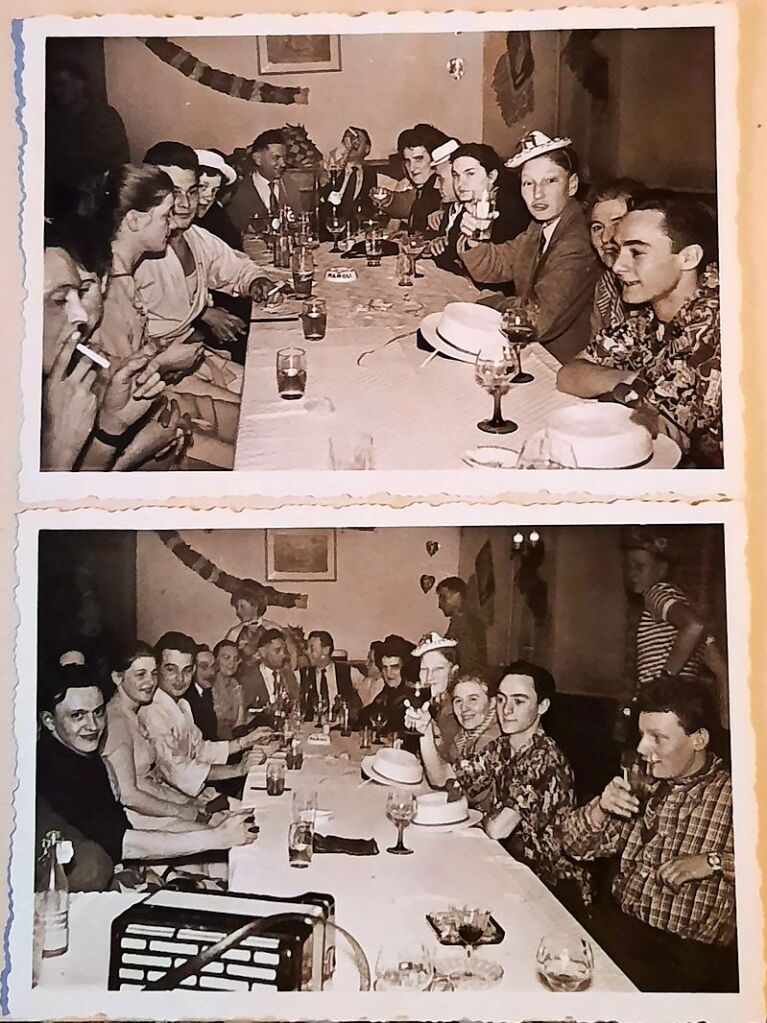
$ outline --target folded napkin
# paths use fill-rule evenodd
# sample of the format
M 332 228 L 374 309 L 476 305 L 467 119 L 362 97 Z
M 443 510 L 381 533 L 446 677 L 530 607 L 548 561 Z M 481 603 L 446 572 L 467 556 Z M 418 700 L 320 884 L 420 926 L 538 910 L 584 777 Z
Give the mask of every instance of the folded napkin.
M 317 853 L 338 853 L 359 856 L 377 855 L 379 850 L 375 839 L 353 839 L 330 835 L 324 835 L 314 834 L 313 851 Z

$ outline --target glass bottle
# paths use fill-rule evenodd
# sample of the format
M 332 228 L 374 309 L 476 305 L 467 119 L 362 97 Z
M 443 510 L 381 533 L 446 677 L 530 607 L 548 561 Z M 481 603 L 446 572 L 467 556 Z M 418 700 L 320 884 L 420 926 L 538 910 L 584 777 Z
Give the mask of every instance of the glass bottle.
M 63 841 L 59 831 L 49 831 L 43 839 L 43 851 L 38 863 L 38 873 L 35 896 L 35 911 L 39 916 L 42 926 L 42 954 L 44 958 L 59 956 L 67 952 L 69 941 L 69 890 L 64 865 L 72 859 L 73 851 L 71 842 Z

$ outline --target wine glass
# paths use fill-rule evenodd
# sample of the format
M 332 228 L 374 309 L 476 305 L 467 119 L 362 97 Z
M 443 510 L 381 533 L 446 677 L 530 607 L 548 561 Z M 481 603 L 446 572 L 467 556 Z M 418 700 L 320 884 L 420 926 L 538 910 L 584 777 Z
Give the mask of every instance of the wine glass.
M 371 187 L 368 194 L 373 203 L 376 208 L 377 214 L 380 219 L 383 215 L 383 210 L 390 205 L 393 199 L 393 192 L 389 189 L 380 185 Z
M 534 375 L 522 371 L 521 362 L 521 353 L 523 349 L 537 338 L 539 315 L 539 309 L 535 303 L 523 298 L 512 298 L 503 311 L 501 329 L 505 335 L 511 348 L 515 353 L 517 364 L 517 373 L 512 378 L 512 383 L 524 383 L 534 381 Z
M 466 949 L 466 958 L 462 967 L 451 972 L 450 979 L 455 988 L 479 989 L 491 986 L 499 982 L 503 975 L 503 970 L 500 964 L 488 959 L 473 957 L 472 953 L 485 933 L 491 913 L 489 909 L 480 905 L 469 904 L 455 909 L 455 917 L 459 939 Z
M 329 211 L 326 217 L 326 227 L 328 231 L 334 238 L 334 244 L 330 251 L 332 253 L 340 253 L 341 251 L 338 242 L 339 237 L 346 231 L 346 218 L 337 207 L 333 206 Z
M 397 845 L 387 848 L 387 852 L 394 854 L 410 854 L 414 851 L 406 847 L 403 842 L 403 831 L 412 821 L 416 814 L 416 803 L 414 794 L 410 791 L 395 789 L 388 793 L 386 804 L 386 816 L 396 825 L 398 832 Z
M 416 266 L 418 258 L 423 254 L 429 244 L 429 240 L 424 232 L 420 231 L 410 231 L 402 236 L 401 241 L 401 250 L 407 255 L 410 262 L 410 273 L 413 278 L 423 278 L 424 275 L 417 272 Z
M 503 418 L 501 411 L 501 398 L 511 387 L 511 375 L 513 368 L 510 349 L 501 343 L 494 347 L 480 350 L 475 362 L 475 380 L 481 387 L 493 395 L 494 409 L 492 419 L 477 422 L 478 427 L 482 432 L 504 434 L 516 431 L 518 427 L 515 422 Z
M 641 804 L 645 802 L 653 792 L 655 785 L 655 781 L 648 761 L 638 753 L 634 748 L 623 750 L 620 760 L 621 772 L 624 779 L 631 787 L 631 791 Z
M 395 990 L 426 990 L 431 982 L 434 970 L 433 956 L 427 945 L 421 942 L 403 940 L 394 945 L 382 947 L 377 957 L 375 969 L 376 973 L 375 991 Z

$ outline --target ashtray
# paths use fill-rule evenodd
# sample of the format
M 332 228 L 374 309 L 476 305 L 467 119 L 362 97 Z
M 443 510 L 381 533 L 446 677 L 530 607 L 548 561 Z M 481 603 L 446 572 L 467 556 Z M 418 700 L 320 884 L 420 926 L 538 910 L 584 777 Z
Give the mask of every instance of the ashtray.
M 452 909 L 440 912 L 427 914 L 426 919 L 434 931 L 440 944 L 451 946 L 464 945 L 458 934 L 459 914 Z M 501 944 L 505 937 L 505 931 L 495 919 L 490 915 L 483 935 L 476 944 L 481 945 Z

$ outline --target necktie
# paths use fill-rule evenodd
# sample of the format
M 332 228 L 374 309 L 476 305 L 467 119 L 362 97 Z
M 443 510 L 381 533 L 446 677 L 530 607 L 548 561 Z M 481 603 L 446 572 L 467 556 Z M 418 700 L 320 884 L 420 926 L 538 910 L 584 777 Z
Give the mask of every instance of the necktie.
M 269 212 L 271 217 L 279 213 L 279 202 L 277 194 L 277 183 L 273 181 L 269 183 L 270 196 L 269 205 Z
M 351 168 L 345 192 L 345 197 L 349 203 L 353 202 L 356 197 L 359 179 L 360 169 L 355 166 Z
M 319 690 L 320 696 L 320 703 L 329 706 L 329 693 L 326 669 L 322 668 L 320 676 L 320 686 Z

